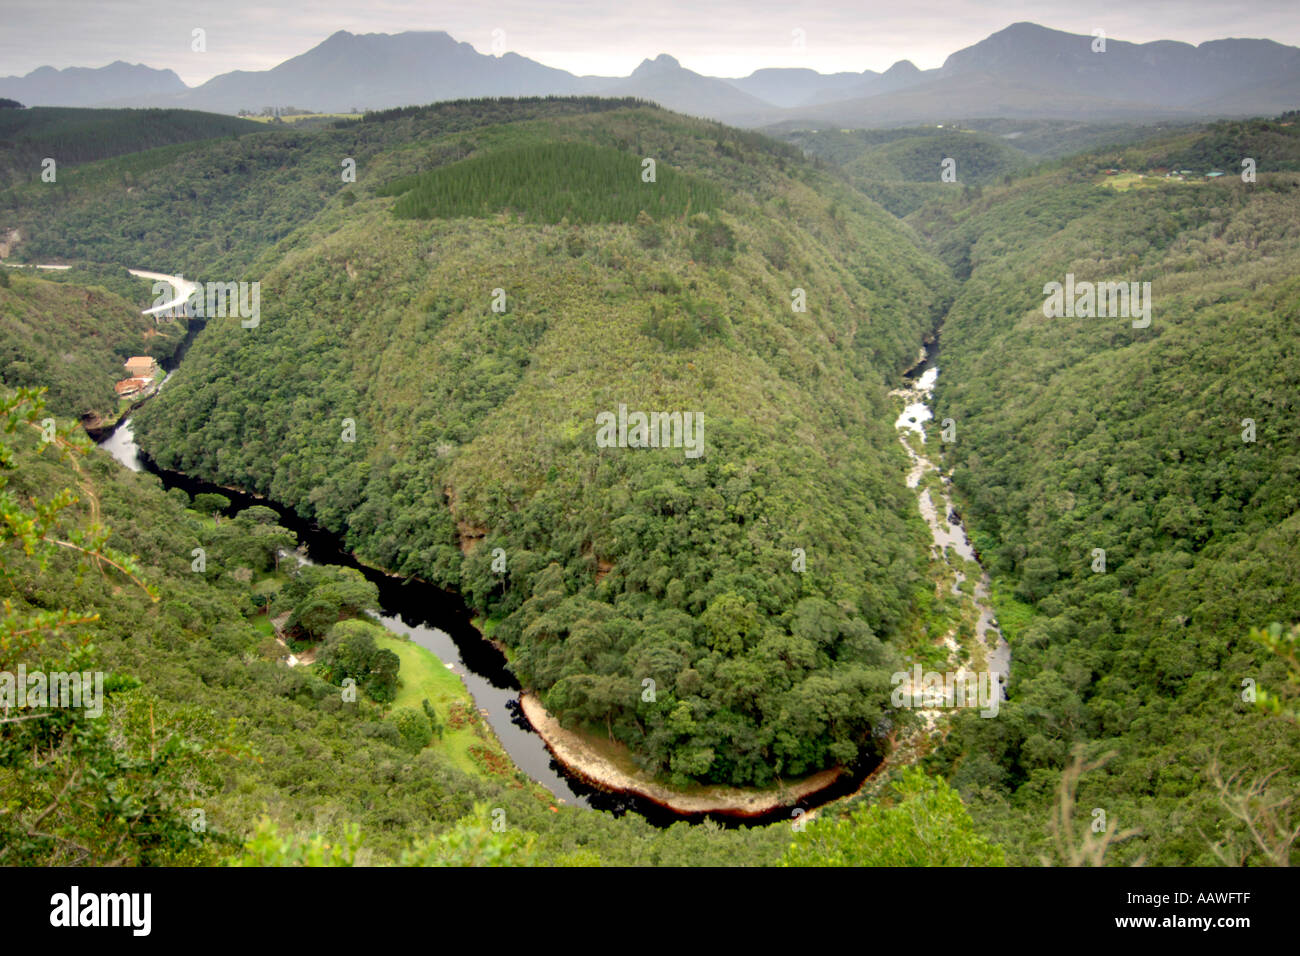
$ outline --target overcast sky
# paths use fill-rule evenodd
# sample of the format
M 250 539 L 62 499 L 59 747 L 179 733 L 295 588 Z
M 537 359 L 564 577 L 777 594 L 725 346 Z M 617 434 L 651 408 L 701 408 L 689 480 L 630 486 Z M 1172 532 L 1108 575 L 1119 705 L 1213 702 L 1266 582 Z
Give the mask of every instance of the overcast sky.
M 1083 35 L 1101 27 L 1110 38 L 1140 42 L 1166 38 L 1194 43 L 1229 37 L 1260 37 L 1300 46 L 1300 3 L 1295 0 L 1171 0 L 1159 1 L 1036 0 L 992 5 L 983 0 L 802 0 L 554 0 L 544 3 L 511 0 L 320 0 L 307 4 L 243 0 L 0 0 L 0 75 L 24 74 L 39 66 L 100 66 L 117 59 L 175 70 L 190 86 L 232 69 L 265 70 L 312 47 L 335 31 L 395 33 L 407 30 L 442 30 L 486 53 L 493 52 L 493 31 L 502 31 L 503 48 L 571 72 L 626 76 L 644 58 L 668 51 L 690 69 L 716 76 L 743 76 L 763 66 L 805 66 L 823 72 L 881 70 L 904 58 L 924 69 L 939 66 L 948 54 L 1021 19 Z M 193 53 L 190 40 L 195 27 L 206 30 L 207 52 Z

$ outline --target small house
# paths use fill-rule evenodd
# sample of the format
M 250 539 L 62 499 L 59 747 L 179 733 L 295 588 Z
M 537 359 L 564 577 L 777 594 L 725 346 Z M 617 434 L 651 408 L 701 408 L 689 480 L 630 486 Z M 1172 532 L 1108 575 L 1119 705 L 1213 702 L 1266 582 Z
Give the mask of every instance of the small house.
M 150 356 L 133 356 L 128 359 L 125 366 L 131 378 L 142 378 L 151 380 L 157 375 L 159 368 L 154 358 Z
M 131 377 L 115 383 L 115 390 L 118 397 L 123 398 L 131 397 L 145 391 L 152 383 L 152 379 L 143 377 Z

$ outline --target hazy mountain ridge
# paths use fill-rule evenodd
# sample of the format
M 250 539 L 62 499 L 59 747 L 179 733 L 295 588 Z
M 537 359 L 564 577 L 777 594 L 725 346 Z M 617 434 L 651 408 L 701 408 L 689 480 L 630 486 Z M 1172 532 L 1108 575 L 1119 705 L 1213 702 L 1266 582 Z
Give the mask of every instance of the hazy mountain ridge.
M 188 89 L 173 72 L 117 62 L 101 69 L 36 70 L 26 76 L 0 78 L 0 94 L 30 105 L 175 106 L 224 112 L 290 106 L 324 112 L 377 109 L 469 97 L 590 94 L 640 97 L 685 113 L 753 127 L 795 121 L 840 126 L 875 126 L 979 116 L 1112 119 L 1238 115 L 1280 112 L 1300 104 L 1300 49 L 1263 39 L 1218 39 L 1196 45 L 1166 40 L 1137 44 L 1108 37 L 1104 52 L 1094 52 L 1094 39 L 1021 21 L 949 56 L 941 68 L 924 71 L 902 59 L 887 70 L 822 74 L 803 68 L 766 68 L 741 78 L 724 79 L 695 73 L 666 53 L 644 61 L 627 77 L 578 76 L 513 53 L 487 55 L 441 31 L 359 35 L 340 30 L 315 47 L 266 71 L 233 71 Z
M 1107 37 L 1104 50 L 1094 52 L 1095 39 L 1021 21 L 949 56 L 940 70 L 919 72 L 912 82 L 889 92 L 864 92 L 858 99 L 833 101 L 789 111 L 789 117 L 844 126 L 882 126 L 905 121 L 928 122 L 963 116 L 1113 119 L 1147 117 L 1186 117 L 1285 111 L 1300 101 L 1300 50 L 1268 40 L 1230 39 L 1208 41 L 1198 45 L 1162 40 L 1139 45 Z
M 0 96 L 15 99 L 27 106 L 99 106 L 132 105 L 149 101 L 181 96 L 189 89 L 174 71 L 155 69 L 142 64 L 130 64 L 120 60 L 99 68 L 72 67 L 64 69 L 43 66 L 23 76 L 0 77 Z

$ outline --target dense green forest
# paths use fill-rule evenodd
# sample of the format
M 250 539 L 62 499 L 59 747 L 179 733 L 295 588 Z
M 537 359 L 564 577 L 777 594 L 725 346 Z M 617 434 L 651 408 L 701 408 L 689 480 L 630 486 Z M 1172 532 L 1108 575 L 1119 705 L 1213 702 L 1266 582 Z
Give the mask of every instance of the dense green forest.
M 137 302 L 148 304 L 151 285 L 120 270 L 69 269 L 65 272 L 0 269 L 0 274 L 0 383 L 9 386 L 46 387 L 48 408 L 58 415 L 112 417 L 120 404 L 112 386 L 127 375 L 122 364 L 132 355 L 150 355 L 161 361 L 171 357 L 185 336 L 185 326 L 178 322 L 156 323 L 152 317 L 142 315 Z
M 164 109 L 136 109 L 110 110 L 56 107 L 35 107 L 27 109 L 0 109 L 0 184 L 22 181 L 39 183 L 42 171 L 42 161 L 48 157 L 56 161 L 56 171 L 95 161 L 158 147 L 247 133 L 260 129 L 258 124 L 238 118 L 190 110 Z
M 662 182 L 653 168 L 619 149 L 576 143 L 543 143 L 511 149 L 494 151 L 385 186 L 377 194 L 401 196 L 393 211 L 398 217 L 423 219 L 489 215 L 498 212 L 514 213 L 529 222 L 633 222 L 642 211 L 653 217 L 679 217 L 691 211 L 707 212 L 720 203 L 719 190 L 666 168 Z
M 914 360 L 915 345 L 946 305 L 947 278 L 904 227 L 779 144 L 644 107 L 483 128 L 475 139 L 486 170 L 497 148 L 560 156 L 547 141 L 615 145 L 578 151 L 627 177 L 645 205 L 611 204 L 607 193 L 574 191 L 572 221 L 552 224 L 479 217 L 407 221 L 381 187 L 419 155 L 376 159 L 354 204 L 332 208 L 289 240 L 295 249 L 263 275 L 263 323 L 254 336 L 234 324 L 209 323 L 177 381 L 137 417 L 137 436 L 160 464 L 269 495 L 344 535 L 349 547 L 382 567 L 457 588 L 509 649 L 514 671 L 558 714 L 628 744 L 648 769 L 676 780 L 761 785 L 872 755 L 902 632 L 922 580 L 918 530 L 896 474 L 902 455 L 889 428 L 885 380 Z M 704 413 L 707 453 L 696 461 L 672 450 L 599 449 L 594 416 L 620 406 Z M 695 180 L 727 199 L 722 207 L 690 213 L 678 185 Z M 462 134 L 419 144 L 426 157 L 458 155 Z M 656 183 L 641 180 L 643 156 L 659 157 Z M 646 678 L 659 687 L 655 702 L 641 699 Z M 793 570 L 795 548 L 808 554 L 807 570 Z M 496 548 L 507 555 L 504 574 L 492 568 Z M 809 298 L 807 311 L 794 311 L 796 288 Z M 355 442 L 341 441 L 346 418 L 355 425 Z
M 1087 800 L 1142 832 L 1116 849 L 1116 859 L 1162 864 L 1222 862 L 1268 863 L 1268 854 L 1239 826 L 1226 825 L 1221 807 L 1275 770 L 1256 803 L 1297 790 L 1300 744 L 1294 723 L 1266 717 L 1242 698 L 1247 685 L 1287 692 L 1284 665 L 1248 636 L 1251 629 L 1300 620 L 1300 444 L 1296 433 L 1300 396 L 1300 236 L 1300 178 L 1289 172 L 1121 192 L 1096 184 L 1097 156 L 1084 157 L 956 208 L 931 205 L 913 217 L 965 280 L 944 325 L 936 415 L 955 419 L 959 438 L 944 450 L 976 546 L 993 576 L 1015 663 L 1010 698 L 997 721 L 959 720 L 934 760 L 966 795 L 977 818 L 1029 859 L 1045 838 L 1042 829 L 1018 824 L 1040 814 L 1075 742 L 1116 754 L 1087 784 Z M 1151 326 L 1137 329 L 1126 318 L 1044 318 L 1044 286 L 1071 273 L 1079 280 L 1151 282 L 1153 304 Z M 1232 169 L 1223 136 L 1240 132 L 1239 152 L 1274 135 L 1274 122 L 1209 127 L 1201 141 L 1181 143 L 1182 155 L 1208 155 Z M 1159 141 L 1134 152 L 1135 165 L 1169 155 Z M 1271 157 L 1275 169 L 1300 156 L 1295 144 L 1290 155 Z
M 1006 179 L 1030 166 L 1028 157 L 1001 137 L 954 126 L 895 129 L 790 131 L 784 138 L 814 156 L 833 162 L 857 188 L 897 216 L 904 216 L 928 201 L 951 200 L 970 194 L 971 189 Z
M 165 144 L 74 166 L 54 184 L 14 182 L 0 196 L 0 236 L 19 234 L 11 259 L 77 263 L 67 274 L 0 276 L 7 386 L 49 385 L 45 401 L 6 390 L 0 471 L 1 671 L 22 663 L 108 671 L 106 718 L 0 723 L 0 863 L 999 865 L 1003 863 L 1288 864 L 1300 763 L 1294 623 L 1300 620 L 1300 445 L 1297 441 L 1300 177 L 1292 117 L 1180 127 L 1135 143 L 1133 129 L 973 122 L 977 131 L 828 131 L 783 142 L 622 99 L 470 100 L 376 113 L 313 130 L 265 128 L 216 141 L 145 140 Z M 651 824 L 563 806 L 509 765 L 460 682 L 429 654 L 372 623 L 376 591 L 355 571 L 295 566 L 292 537 L 268 507 L 234 513 L 221 495 L 188 496 L 121 468 L 78 438 L 44 442 L 44 416 L 78 416 L 119 353 L 174 347 L 180 326 L 149 340 L 124 266 L 261 283 L 261 324 L 210 320 L 170 385 L 135 414 L 136 437 L 161 466 L 262 494 L 333 531 L 367 563 L 459 591 L 520 677 L 567 726 L 619 743 L 667 784 L 766 785 L 830 766 L 891 758 L 858 796 L 825 808 L 806 830 Z M 893 424 L 899 401 L 887 393 L 941 325 L 936 419 L 953 419 L 958 438 L 938 448 L 1013 652 L 1009 697 L 993 720 L 954 715 L 932 735 L 890 704 L 891 675 L 914 660 L 941 661 L 951 618 Z M 1044 285 L 1067 279 L 1152 283 L 1153 319 L 1044 317 Z M 619 409 L 702 413 L 704 450 L 597 446 L 596 416 Z M 1181 165 L 1228 170 L 1224 180 L 1117 187 L 1101 171 Z M 1064 160 L 1047 145 L 1053 134 L 1107 144 Z M 957 183 L 939 182 L 939 161 L 956 158 Z M 1244 156 L 1257 159 L 1258 182 L 1238 178 Z M 1100 808 L 1114 829 L 1087 836 Z

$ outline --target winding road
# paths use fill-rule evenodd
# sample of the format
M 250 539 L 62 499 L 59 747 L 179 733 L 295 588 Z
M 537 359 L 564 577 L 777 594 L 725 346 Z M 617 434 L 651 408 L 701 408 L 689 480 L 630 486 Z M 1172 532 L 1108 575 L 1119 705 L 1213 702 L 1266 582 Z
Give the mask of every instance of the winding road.
M 143 311 L 144 315 L 160 315 L 179 307 L 183 308 L 185 304 L 193 293 L 199 287 L 198 283 L 186 280 L 180 274 L 171 275 L 144 270 L 134 270 L 128 270 L 130 275 L 140 278 L 169 283 L 173 287 L 174 296 L 171 300 Z

